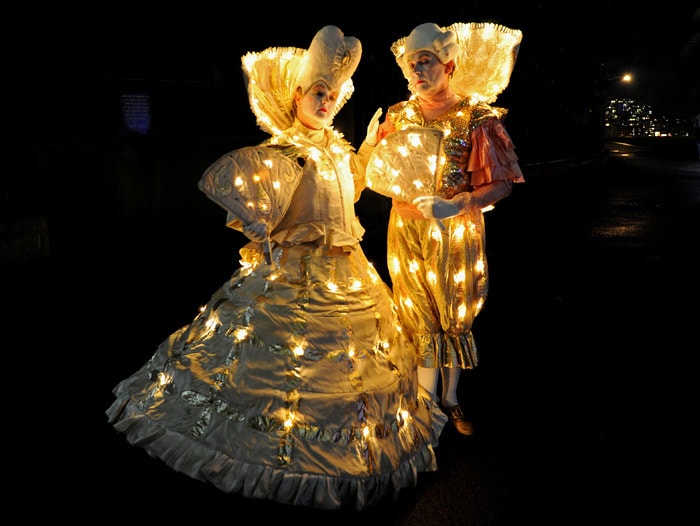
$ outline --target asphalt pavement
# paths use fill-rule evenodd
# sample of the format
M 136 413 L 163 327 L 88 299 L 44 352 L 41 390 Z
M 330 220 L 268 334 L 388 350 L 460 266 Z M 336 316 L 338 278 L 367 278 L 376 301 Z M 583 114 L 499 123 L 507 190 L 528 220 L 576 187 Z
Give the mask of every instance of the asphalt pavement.
M 9 460 L 15 462 L 10 494 L 30 500 L 22 509 L 26 521 L 48 516 L 77 522 L 103 520 L 127 521 L 135 524 L 250 521 L 303 523 L 409 525 L 497 525 L 685 523 L 694 497 L 685 481 L 694 477 L 690 453 L 694 436 L 698 303 L 698 228 L 700 224 L 700 160 L 613 142 L 603 156 L 523 168 L 527 181 L 487 215 L 487 249 L 491 275 L 490 296 L 473 330 L 482 360 L 478 368 L 464 373 L 460 386 L 460 401 L 475 423 L 477 435 L 463 438 L 448 426 L 439 440 L 437 472 L 420 474 L 417 487 L 405 489 L 397 502 L 387 502 L 359 513 L 347 510 L 332 512 L 285 506 L 224 493 L 174 472 L 127 442 L 108 425 L 104 412 L 112 400 L 111 387 L 146 361 L 163 338 L 187 322 L 233 269 L 236 246 L 222 247 L 210 224 L 158 225 L 111 231 L 108 239 L 79 235 L 49 259 L 6 265 L 3 283 L 11 313 L 6 319 L 6 367 L 13 418 L 6 423 Z M 364 194 L 357 210 L 368 233 L 362 245 L 382 272 L 387 201 Z

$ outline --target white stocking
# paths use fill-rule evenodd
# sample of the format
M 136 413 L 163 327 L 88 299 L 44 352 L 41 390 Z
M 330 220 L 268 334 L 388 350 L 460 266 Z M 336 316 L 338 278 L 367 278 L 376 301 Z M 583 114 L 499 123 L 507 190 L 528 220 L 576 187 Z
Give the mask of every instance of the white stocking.
M 438 369 L 434 368 L 426 368 L 418 366 L 417 371 L 418 381 L 421 386 L 429 392 L 432 396 L 436 396 L 437 387 L 438 383 Z
M 457 390 L 461 372 L 461 368 L 449 368 L 443 367 L 441 368 L 442 384 L 442 394 L 441 401 L 443 405 L 451 406 L 458 405 Z M 419 377 L 419 383 L 420 381 L 420 375 Z

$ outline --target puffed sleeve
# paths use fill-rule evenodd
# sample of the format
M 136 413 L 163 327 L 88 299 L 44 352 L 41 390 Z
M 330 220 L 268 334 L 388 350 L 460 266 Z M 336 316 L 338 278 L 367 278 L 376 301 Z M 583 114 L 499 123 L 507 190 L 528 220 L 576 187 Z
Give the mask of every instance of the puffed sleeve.
M 518 160 L 514 145 L 509 134 L 500 119 L 492 118 L 485 121 L 474 129 L 471 136 L 472 149 L 467 166 L 467 171 L 471 172 L 471 184 L 476 187 L 500 179 L 507 179 L 516 182 L 525 182 Z
M 366 174 L 366 169 L 370 158 L 373 152 L 375 147 L 363 142 L 356 154 L 353 154 L 351 161 L 351 168 L 353 172 L 353 176 L 355 187 L 355 202 L 358 201 L 362 192 L 367 187 Z

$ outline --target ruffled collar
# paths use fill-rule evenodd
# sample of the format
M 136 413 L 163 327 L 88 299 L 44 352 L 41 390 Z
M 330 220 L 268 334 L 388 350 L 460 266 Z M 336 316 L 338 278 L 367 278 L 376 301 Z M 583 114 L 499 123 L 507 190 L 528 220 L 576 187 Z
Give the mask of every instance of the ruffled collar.
M 291 126 L 283 131 L 269 138 L 265 143 L 274 145 L 287 144 L 311 150 L 317 150 L 319 155 L 324 152 L 329 155 L 331 147 L 337 153 L 339 148 L 344 151 L 351 147 L 344 139 L 342 134 L 336 130 L 330 125 L 318 130 L 311 129 L 295 118 Z
M 322 148 L 328 146 L 331 134 L 331 130 L 327 128 L 323 128 L 316 130 L 308 127 L 302 123 L 296 116 L 291 127 L 285 131 L 284 135 L 294 144 L 298 144 L 302 138 L 301 144 L 309 144 L 309 143 Z
M 324 145 L 327 141 L 327 136 L 325 127 L 317 130 L 312 129 L 303 124 L 299 119 L 295 117 L 292 127 L 295 131 L 297 133 L 301 134 L 305 137 L 310 141 L 316 144 L 320 145 Z

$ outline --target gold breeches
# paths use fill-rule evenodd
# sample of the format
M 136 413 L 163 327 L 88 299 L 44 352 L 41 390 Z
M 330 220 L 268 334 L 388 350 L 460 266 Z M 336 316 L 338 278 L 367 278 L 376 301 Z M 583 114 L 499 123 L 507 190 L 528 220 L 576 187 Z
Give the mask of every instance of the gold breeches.
M 400 216 L 393 207 L 390 214 L 387 236 L 387 259 L 395 303 L 407 342 L 416 353 L 418 365 L 426 368 L 451 367 L 470 369 L 477 365 L 478 355 L 472 332 L 472 326 L 486 299 L 488 290 L 488 270 L 485 251 L 485 234 L 483 213 L 477 209 L 470 214 L 442 220 L 443 230 L 437 220 L 413 219 Z

